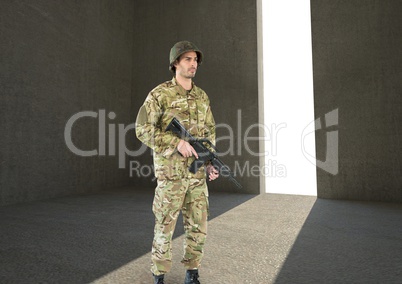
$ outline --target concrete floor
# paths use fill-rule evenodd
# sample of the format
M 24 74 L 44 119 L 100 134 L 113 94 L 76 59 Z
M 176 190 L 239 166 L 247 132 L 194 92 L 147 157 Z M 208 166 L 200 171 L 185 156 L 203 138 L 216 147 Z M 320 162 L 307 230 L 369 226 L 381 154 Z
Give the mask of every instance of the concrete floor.
M 324 200 L 306 196 L 264 194 L 259 196 L 221 193 L 211 193 L 210 202 L 211 216 L 205 257 L 200 272 L 202 284 L 243 283 L 402 283 L 402 204 L 393 204 Z M 0 283 L 152 283 L 149 268 L 153 223 L 151 208 L 153 190 L 135 190 L 131 187 L 89 195 L 67 197 L 10 206 L 0 207 Z M 174 243 L 174 264 L 171 273 L 166 276 L 166 282 L 170 284 L 183 283 L 184 271 L 180 263 L 182 238 L 182 228 L 179 222 Z

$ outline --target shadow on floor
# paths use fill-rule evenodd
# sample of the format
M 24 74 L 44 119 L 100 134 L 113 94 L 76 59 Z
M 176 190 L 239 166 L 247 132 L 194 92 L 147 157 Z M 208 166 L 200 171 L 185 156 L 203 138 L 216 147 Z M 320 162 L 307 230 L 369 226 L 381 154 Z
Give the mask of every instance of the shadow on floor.
M 290 283 L 402 283 L 402 208 L 400 204 L 341 201 L 317 199 L 302 228 L 276 279 L 275 284 Z
M 0 283 L 88 283 L 149 252 L 152 240 L 154 219 L 151 209 L 153 194 L 153 189 L 145 190 L 135 190 L 131 188 L 125 188 L 88 195 L 75 196 L 15 205 L 0 207 Z M 256 195 L 220 193 L 211 193 L 210 202 L 212 219 L 254 197 Z M 175 236 L 183 232 L 179 222 Z

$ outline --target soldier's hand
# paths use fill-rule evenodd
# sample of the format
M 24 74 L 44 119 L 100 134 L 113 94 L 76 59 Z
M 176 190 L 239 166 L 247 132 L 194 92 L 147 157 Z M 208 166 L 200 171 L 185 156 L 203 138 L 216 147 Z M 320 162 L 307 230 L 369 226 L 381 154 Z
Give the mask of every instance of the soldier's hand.
M 209 181 L 215 180 L 215 179 L 219 177 L 219 172 L 214 166 L 209 164 L 208 166 L 207 164 L 207 171 L 209 179 Z
M 194 149 L 187 141 L 181 140 L 180 141 L 177 147 L 177 148 L 179 152 L 182 156 L 187 158 L 188 157 L 192 156 L 194 155 L 198 160 L 198 155 L 196 151 Z

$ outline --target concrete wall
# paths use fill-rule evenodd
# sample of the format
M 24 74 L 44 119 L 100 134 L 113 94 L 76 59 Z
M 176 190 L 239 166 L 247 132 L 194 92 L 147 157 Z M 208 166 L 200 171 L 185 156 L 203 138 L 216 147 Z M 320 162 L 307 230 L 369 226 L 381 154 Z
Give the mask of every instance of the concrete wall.
M 101 108 L 107 113 L 114 111 L 117 117 L 112 121 L 106 118 L 106 123 L 121 123 L 128 124 L 131 120 L 130 106 L 131 102 L 133 30 L 133 1 L 3 1 L 0 10 L 0 58 L 0 205 L 96 190 L 108 187 L 128 184 L 129 178 L 126 170 L 119 170 L 117 158 L 109 155 L 89 157 L 81 157 L 74 154 L 68 149 L 64 140 L 64 129 L 69 117 L 81 111 L 91 111 L 98 113 Z M 98 118 L 80 118 L 73 127 L 72 139 L 76 146 L 84 150 L 98 149 Z
M 145 1 L 112 1 L 52 2 L 41 0 L 2 3 L 0 11 L 0 55 L 0 205 L 97 190 L 122 185 L 155 186 L 150 177 L 129 176 L 128 161 L 137 161 L 142 165 L 151 165 L 152 161 L 149 151 L 124 161 L 116 155 L 126 141 L 132 151 L 142 147 L 131 129 L 125 138 L 114 138 L 114 154 L 110 152 L 110 143 L 106 137 L 104 155 L 82 157 L 71 152 L 66 145 L 64 134 L 66 123 L 73 115 L 83 111 L 91 111 L 98 116 L 82 118 L 73 125 L 72 142 L 83 150 L 99 150 L 99 131 L 103 136 L 99 121 L 100 110 L 116 115 L 105 119 L 105 135 L 109 135 L 109 125 L 116 128 L 130 126 L 147 93 L 157 84 L 171 78 L 168 68 L 168 51 L 176 41 L 184 39 L 192 40 L 205 52 L 205 60 L 194 81 L 209 94 L 217 123 L 229 125 L 233 129 L 232 152 L 221 158 L 236 171 L 247 169 L 239 179 L 244 186 L 244 192 L 259 193 L 259 176 L 249 176 L 251 167 L 258 164 L 258 158 L 247 151 L 243 140 L 246 128 L 258 122 L 257 50 L 256 1 Z M 311 0 L 312 18 L 315 106 L 315 117 L 322 118 L 333 109 L 338 109 L 339 119 L 337 125 L 316 132 L 317 157 L 324 161 L 327 150 L 326 131 L 339 131 L 339 172 L 334 175 L 318 167 L 318 196 L 324 198 L 390 201 L 402 201 L 401 161 L 401 110 L 402 27 L 402 2 L 393 0 L 343 1 Z M 211 184 L 211 190 L 236 190 L 228 181 L 221 179 Z M 230 148 L 229 139 L 218 142 L 218 147 L 226 153 Z M 218 137 L 229 136 L 229 132 L 223 128 L 218 128 Z M 254 152 L 258 152 L 258 143 L 248 145 Z M 258 136 L 255 128 L 249 136 Z M 119 170 L 119 161 L 127 168 Z
M 206 91 L 210 98 L 213 112 L 217 124 L 227 124 L 233 129 L 233 152 L 223 156 L 222 160 L 234 170 L 238 164 L 237 174 L 244 170 L 243 176 L 238 178 L 244 187 L 242 192 L 259 193 L 259 176 L 248 175 L 246 167 L 259 166 L 258 157 L 252 155 L 246 148 L 243 140 L 245 131 L 250 125 L 258 123 L 258 88 L 257 55 L 257 36 L 256 1 L 252 0 L 244 1 L 216 1 L 212 0 L 202 1 L 151 1 L 141 0 L 135 2 L 135 19 L 134 34 L 135 40 L 133 60 L 133 77 L 136 83 L 133 87 L 133 93 L 132 116 L 136 115 L 148 92 L 158 84 L 172 78 L 172 74 L 168 70 L 170 49 L 175 42 L 186 39 L 192 41 L 204 52 L 205 58 L 197 73 L 195 83 Z M 233 184 L 221 178 L 210 184 L 210 190 L 229 191 L 238 191 Z M 153 164 L 150 152 L 138 157 L 131 157 L 131 161 L 137 162 L 144 166 Z M 134 175 L 132 179 L 133 184 L 155 187 L 149 178 L 138 177 Z M 221 151 L 226 152 L 230 149 L 229 138 L 216 143 Z M 224 137 L 230 134 L 228 130 L 221 127 L 217 131 L 217 137 Z M 254 152 L 258 152 L 258 141 L 249 142 L 250 149 Z M 141 143 L 134 138 L 132 149 L 139 149 Z M 258 136 L 258 129 L 254 128 L 248 136 Z
M 315 102 L 315 116 L 323 118 L 326 113 L 338 108 L 339 124 L 316 132 L 317 148 L 317 157 L 325 161 L 326 145 L 325 134 L 327 130 L 339 131 L 339 174 L 333 175 L 321 169 L 317 169 L 318 183 L 318 197 L 325 198 L 402 202 L 402 169 L 401 165 L 402 121 L 402 48 L 402 2 L 390 0 L 345 1 L 311 0 Z
M 130 150 L 140 149 L 141 145 L 130 128 L 147 93 L 156 85 L 171 78 L 168 68 L 168 51 L 177 40 L 187 39 L 196 42 L 205 54 L 205 60 L 197 75 L 196 83 L 209 93 L 217 123 L 226 123 L 234 129 L 233 153 L 222 158 L 234 170 L 236 161 L 240 167 L 258 165 L 258 158 L 245 152 L 242 134 L 249 125 L 258 122 L 256 1 L 173 1 L 90 1 L 72 2 L 39 0 L 2 3 L 0 13 L 1 52 L 0 77 L 0 134 L 0 205 L 9 204 L 65 195 L 88 192 L 128 184 L 155 187 L 150 177 L 130 176 L 127 156 L 119 157 L 117 151 L 125 148 L 124 141 Z M 72 141 L 81 151 L 97 150 L 97 156 L 83 157 L 74 153 L 67 147 L 64 135 L 66 124 L 72 116 L 83 111 L 91 111 L 95 117 L 79 118 L 72 126 Z M 257 193 L 259 189 L 259 177 L 249 177 L 238 178 L 244 186 L 244 191 Z M 127 135 L 116 138 L 109 144 L 109 125 L 118 133 L 120 127 L 126 127 Z M 231 183 L 222 179 L 210 187 L 221 190 L 235 190 Z M 135 156 L 129 158 L 146 166 L 152 163 L 149 151 L 139 157 Z M 229 150 L 229 138 L 217 144 L 224 151 Z M 228 131 L 221 128 L 217 131 L 220 137 L 229 135 Z M 259 145 L 250 143 L 250 148 L 257 153 Z M 104 109 L 104 121 L 100 117 Z M 256 130 L 249 135 L 258 135 Z M 104 144 L 98 142 L 104 138 Z

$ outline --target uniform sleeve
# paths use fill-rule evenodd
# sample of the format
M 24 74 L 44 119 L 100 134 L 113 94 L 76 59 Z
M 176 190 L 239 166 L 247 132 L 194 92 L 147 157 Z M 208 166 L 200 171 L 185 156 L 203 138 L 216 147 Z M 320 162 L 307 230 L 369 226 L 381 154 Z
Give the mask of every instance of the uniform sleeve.
M 216 129 L 215 122 L 210 106 L 209 106 L 206 113 L 205 123 L 206 129 L 206 138 L 211 141 L 213 145 L 215 145 L 216 133 Z
M 180 140 L 177 136 L 169 132 L 165 132 L 161 127 L 161 118 L 163 114 L 163 110 L 160 104 L 156 98 L 153 93 L 150 93 L 141 107 L 137 116 L 136 123 L 136 134 L 138 139 L 157 153 L 162 154 L 165 158 L 169 158 L 172 154 L 176 152 L 177 146 Z

